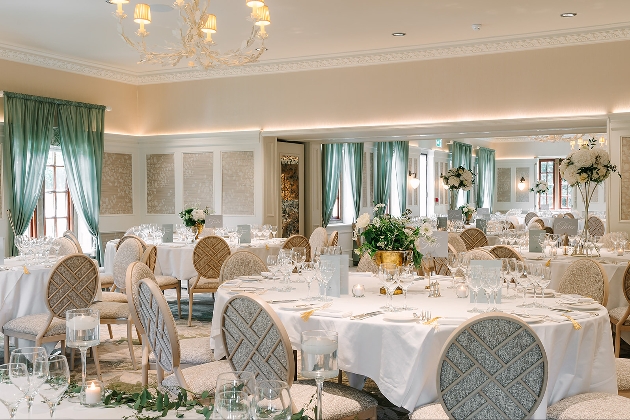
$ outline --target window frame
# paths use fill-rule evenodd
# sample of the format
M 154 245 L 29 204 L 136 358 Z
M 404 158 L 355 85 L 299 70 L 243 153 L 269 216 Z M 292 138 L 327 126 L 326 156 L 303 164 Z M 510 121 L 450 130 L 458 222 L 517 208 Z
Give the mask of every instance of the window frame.
M 538 166 L 538 180 L 542 179 L 542 163 L 545 162 L 549 163 L 549 162 L 553 163 L 553 169 L 552 173 L 553 185 L 550 193 L 547 193 L 547 196 L 551 195 L 550 210 L 571 210 L 573 190 L 569 187 L 567 190 L 568 194 L 563 194 L 562 188 L 566 181 L 564 181 L 560 175 L 559 169 L 560 165 L 564 159 L 562 158 L 546 158 L 544 159 L 539 159 Z M 562 206 L 562 201 L 563 197 L 567 197 L 567 206 Z M 541 196 L 539 193 L 537 198 L 539 209 L 541 205 Z M 549 171 L 545 171 L 545 174 L 549 174 Z M 547 200 L 548 204 L 549 200 Z

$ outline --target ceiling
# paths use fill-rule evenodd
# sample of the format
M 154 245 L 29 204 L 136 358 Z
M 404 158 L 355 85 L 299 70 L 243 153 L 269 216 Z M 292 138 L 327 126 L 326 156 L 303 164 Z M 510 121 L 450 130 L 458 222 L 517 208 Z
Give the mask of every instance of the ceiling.
M 314 60 L 363 54 L 401 51 L 420 48 L 464 45 L 623 28 L 630 28 L 630 0 L 419 0 L 359 1 L 355 0 L 268 0 L 272 23 L 269 27 L 268 51 L 262 56 L 261 63 L 278 63 L 307 59 Z M 156 65 L 138 64 L 138 54 L 124 43 L 117 33 L 117 20 L 111 15 L 116 7 L 102 0 L 30 0 L 8 1 L 4 0 L 0 10 L 0 47 L 18 50 L 139 75 L 162 73 L 169 70 Z M 252 25 L 246 19 L 249 13 L 244 0 L 212 0 L 210 9 L 217 17 L 218 33 L 213 36 L 219 47 L 226 50 L 238 47 Z M 153 22 L 147 26 L 149 47 L 159 47 L 165 39 L 176 41 L 170 32 L 177 27 L 177 12 L 166 7 L 173 2 L 168 0 L 147 0 L 152 6 Z M 130 16 L 137 1 L 132 0 L 123 7 Z M 575 18 L 560 18 L 562 12 L 578 12 Z M 137 25 L 128 17 L 128 33 L 132 33 Z M 405 37 L 392 37 L 392 32 L 406 32 Z M 481 30 L 473 31 L 471 24 L 482 24 Z

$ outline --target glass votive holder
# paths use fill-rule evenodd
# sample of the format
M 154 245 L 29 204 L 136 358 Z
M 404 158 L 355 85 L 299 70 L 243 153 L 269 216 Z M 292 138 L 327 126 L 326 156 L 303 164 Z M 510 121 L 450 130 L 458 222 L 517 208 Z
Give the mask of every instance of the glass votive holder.
M 469 290 L 468 286 L 464 283 L 463 283 L 456 286 L 456 296 L 459 298 L 467 298 L 469 295 Z
M 361 284 L 355 284 L 352 288 L 352 293 L 353 297 L 358 298 L 364 297 L 365 293 L 365 287 Z
M 85 386 L 82 387 L 79 396 L 80 403 L 85 406 L 92 407 L 96 406 L 101 405 L 105 395 L 105 389 L 104 385 L 101 381 L 94 379 L 96 380 L 86 380 Z

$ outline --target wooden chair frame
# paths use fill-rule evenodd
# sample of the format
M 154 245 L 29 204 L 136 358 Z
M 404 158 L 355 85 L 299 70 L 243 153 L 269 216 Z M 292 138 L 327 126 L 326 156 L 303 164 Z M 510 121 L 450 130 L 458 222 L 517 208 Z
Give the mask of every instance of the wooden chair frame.
M 625 312 L 620 319 L 615 319 L 613 316 L 609 316 L 615 336 L 614 343 L 614 347 L 615 357 L 619 358 L 620 350 L 621 332 L 630 331 L 630 325 L 624 325 L 630 315 L 630 265 L 629 263 L 624 272 L 623 279 L 623 284 L 622 282 L 624 296 L 628 304 L 628 306 Z M 629 397 L 630 395 L 630 391 L 626 391 Z

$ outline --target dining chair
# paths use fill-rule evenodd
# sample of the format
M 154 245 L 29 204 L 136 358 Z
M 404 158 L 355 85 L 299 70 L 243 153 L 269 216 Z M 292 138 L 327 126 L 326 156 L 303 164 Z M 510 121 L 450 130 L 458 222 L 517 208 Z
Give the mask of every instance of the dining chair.
M 339 235 L 338 231 L 332 231 L 329 237 L 328 242 L 328 246 L 337 246 L 338 244 Z
M 448 235 L 448 244 L 452 245 L 454 249 L 455 249 L 457 253 L 464 252 L 468 250 L 465 243 L 464 242 L 461 238 L 459 233 L 453 232 L 449 232 Z
M 297 412 L 297 408 L 307 407 L 304 414 L 314 419 L 313 408 L 309 402 L 317 391 L 313 381 L 294 381 L 295 362 L 293 358 L 291 343 L 285 327 L 269 304 L 255 295 L 244 293 L 233 296 L 225 305 L 221 317 L 222 340 L 231 370 L 252 372 L 259 379 L 284 381 L 289 385 L 293 403 L 293 413 Z M 368 394 L 350 387 L 326 381 L 324 386 L 323 403 L 326 419 L 376 419 L 376 411 L 377 401 Z
M 433 259 L 435 274 L 438 275 L 451 276 L 451 271 L 448 265 L 448 258 L 444 257 L 434 257 Z M 451 244 L 447 244 L 448 246 L 448 252 L 449 256 L 452 255 L 456 255 L 457 253 L 454 248 Z
M 460 325 L 448 338 L 442 349 L 437 365 L 437 387 L 438 397 L 436 402 L 419 407 L 409 415 L 409 419 L 465 419 L 469 418 L 524 419 L 530 418 L 541 404 L 546 390 L 548 375 L 548 360 L 542 343 L 534 331 L 518 317 L 508 314 L 497 312 L 477 315 Z
M 114 281 L 114 275 L 111 273 L 101 273 L 99 275 L 101 288 L 105 289 L 109 289 L 110 292 L 114 292 L 117 287 Z M 129 231 L 120 239 L 116 245 L 116 253 L 121 246 L 124 242 L 128 240 L 133 238 L 141 244 L 143 253 L 146 248 L 146 243 L 142 239 L 135 235 L 129 233 Z M 118 295 L 110 294 L 104 294 L 102 300 L 107 301 L 112 301 L 124 303 L 126 302 L 126 297 L 122 294 L 118 293 Z M 116 260 L 116 254 L 114 256 L 114 264 Z
M 172 289 L 176 291 L 177 304 L 178 308 L 178 318 L 181 318 L 181 280 L 176 278 L 176 277 L 164 275 L 154 275 L 158 285 L 162 291 Z M 148 245 L 143 254 L 141 261 L 145 264 L 154 272 L 157 264 L 157 247 L 153 245 Z
M 16 318 L 6 323 L 1 329 L 4 336 L 4 360 L 9 361 L 9 337 L 34 341 L 36 347 L 44 343 L 61 341 L 62 354 L 65 354 L 66 326 L 65 318 L 67 310 L 89 308 L 97 292 L 98 282 L 98 268 L 94 260 L 83 254 L 75 253 L 66 256 L 59 260 L 51 270 L 46 288 L 46 304 L 48 309 L 48 313 L 32 314 Z M 92 346 L 92 353 L 95 363 L 98 376 L 101 377 L 97 348 Z
M 511 246 L 507 245 L 496 245 L 489 251 L 496 259 L 507 258 L 514 258 L 519 261 L 523 261 L 523 257 L 515 250 Z
M 218 375 L 222 373 L 231 371 L 230 363 L 226 361 L 215 361 L 181 369 L 181 348 L 175 321 L 169 306 L 156 282 L 149 277 L 138 281 L 137 298 L 132 300 L 137 302 L 137 308 L 139 319 L 145 335 L 148 346 L 143 352 L 148 353 L 149 347 L 155 356 L 158 388 L 176 396 L 181 388 L 200 394 L 205 391 L 214 392 Z M 164 372 L 172 372 L 171 376 L 164 377 Z
M 569 218 L 573 219 L 576 217 L 571 213 L 565 213 L 564 216 L 564 218 Z
M 373 258 L 366 251 L 361 257 L 358 263 L 357 268 L 357 272 L 370 272 L 375 274 L 378 273 L 378 267 Z
M 307 238 L 301 235 L 291 235 L 284 243 L 281 249 L 286 249 L 290 250 L 295 247 L 304 247 L 306 250 L 306 262 L 311 262 L 311 253 L 312 253 L 310 244 Z
M 630 331 L 630 320 L 627 319 L 630 315 L 630 264 L 628 264 L 623 275 L 622 290 L 627 303 L 626 306 L 617 307 L 609 310 L 609 316 L 613 331 L 615 335 L 614 345 L 615 357 L 618 358 L 620 353 L 621 335 L 624 331 Z
M 609 293 L 609 286 L 608 277 L 602 265 L 591 259 L 584 258 L 571 263 L 564 272 L 557 289 L 558 293 L 569 294 L 575 294 L 592 298 L 603 306 L 606 306 Z
M 64 237 L 58 237 L 53 242 L 54 245 L 59 247 L 57 253 L 58 256 L 64 256 L 72 254 L 79 253 L 79 251 L 75 244 L 71 239 Z
M 604 393 L 595 392 L 591 393 L 578 394 L 561 400 L 552 405 L 547 408 L 547 420 L 584 419 L 627 419 L 630 412 L 630 399 L 619 395 Z
M 542 229 L 548 234 L 553 234 L 554 232 L 553 228 L 548 226 L 546 226 Z
M 464 243 L 467 250 L 471 250 L 477 248 L 483 247 L 488 245 L 487 235 L 481 230 L 477 228 L 469 228 L 460 233 L 460 237 Z
M 77 237 L 76 236 L 71 230 L 68 230 L 64 232 L 63 237 L 68 239 L 72 241 L 76 247 L 77 249 L 77 253 L 83 253 L 82 249 Z
M 257 255 L 247 251 L 238 251 L 228 257 L 224 262 L 221 268 L 219 278 L 220 283 L 231 280 L 240 276 L 246 276 L 259 275 L 263 272 L 268 271 L 268 267 Z
M 603 222 L 599 217 L 595 216 L 592 216 L 588 218 L 588 231 L 591 236 L 603 236 L 605 232 L 605 226 Z
M 142 372 L 142 386 L 148 386 L 148 372 L 151 368 L 155 369 L 156 359 L 154 353 L 151 352 L 145 330 L 140 321 L 138 301 L 138 285 L 141 279 L 156 281 L 154 274 L 152 269 L 142 262 L 134 262 L 127 268 L 126 279 L 126 295 L 128 299 L 128 305 L 131 319 L 135 326 L 142 346 L 141 366 Z M 207 363 L 215 360 L 208 337 L 199 337 L 180 340 L 180 366 L 189 366 Z
M 470 260 L 491 260 L 496 259 L 495 256 L 488 251 L 483 249 L 474 249 L 470 251 L 468 251 L 468 255 L 470 256 Z
M 525 217 L 524 222 L 525 226 L 528 226 L 530 221 L 535 217 L 539 217 L 538 216 L 535 212 L 528 212 Z
M 541 218 L 537 217 L 533 217 L 530 221 L 526 226 L 527 226 L 527 230 L 533 229 L 540 230 L 544 230 L 545 226 L 544 222 Z
M 141 260 L 143 255 L 143 247 L 140 238 L 131 238 L 123 242 L 118 249 L 114 258 L 113 276 L 115 286 L 121 292 L 103 292 L 102 301 L 94 303 L 91 307 L 100 311 L 100 320 L 101 324 L 107 325 L 110 334 L 110 338 L 113 338 L 111 325 L 127 325 L 127 339 L 130 356 L 134 370 L 136 369 L 136 362 L 133 349 L 132 334 L 132 320 L 130 316 L 127 297 L 125 293 L 126 283 L 126 275 L 127 269 L 131 263 Z
M 516 229 L 516 228 L 513 222 L 512 221 L 508 221 L 508 228 L 509 230 L 513 230 Z
M 618 395 L 628 398 L 630 398 L 630 359 L 616 357 L 615 360 L 618 391 Z
M 188 315 L 188 326 L 192 326 L 193 298 L 194 294 L 203 293 L 215 293 L 220 285 L 219 279 L 221 267 L 224 261 L 230 256 L 231 252 L 230 248 L 226 241 L 220 237 L 212 235 L 202 238 L 195 246 L 193 252 L 193 265 L 197 273 L 196 277 L 188 281 L 189 306 Z
M 309 238 L 309 242 L 311 249 L 311 261 L 314 257 L 314 253 L 316 248 L 321 248 L 327 245 L 328 241 L 328 235 L 326 229 L 322 227 L 317 227 L 312 233 Z
M 134 239 L 138 241 L 142 246 L 144 251 L 146 250 L 147 246 L 146 242 L 139 237 L 139 236 L 131 234 L 125 234 L 118 242 L 116 245 L 116 250 L 118 250 L 123 243 L 127 240 L 130 239 Z

